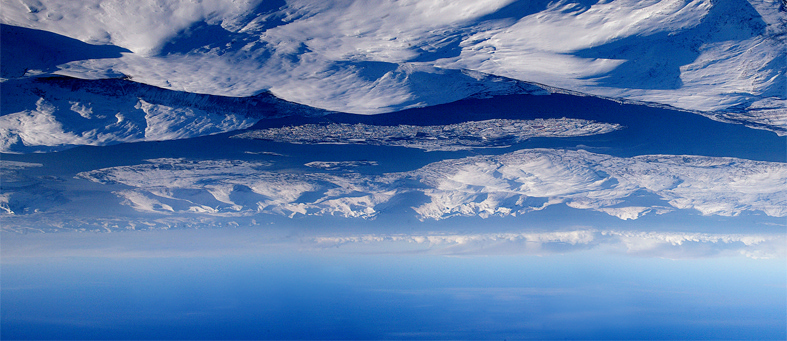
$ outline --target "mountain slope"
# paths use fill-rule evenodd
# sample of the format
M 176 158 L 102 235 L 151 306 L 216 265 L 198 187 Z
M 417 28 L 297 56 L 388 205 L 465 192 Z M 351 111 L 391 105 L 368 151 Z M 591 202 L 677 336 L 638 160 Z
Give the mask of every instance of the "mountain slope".
M 123 73 L 136 81 L 174 90 L 229 96 L 249 96 L 267 89 L 282 99 L 335 111 L 372 114 L 455 101 L 478 92 L 477 88 L 467 86 L 468 70 L 603 96 L 658 103 L 704 112 L 730 121 L 787 128 L 784 49 L 787 15 L 783 3 L 765 0 L 757 1 L 633 1 L 455 1 L 447 4 L 437 0 L 424 0 L 407 4 L 393 1 L 204 1 L 196 3 L 93 1 L 4 2 L 0 23 L 38 29 L 87 42 L 126 49 L 119 58 L 93 57 L 57 65 L 56 73 L 83 78 L 102 78 Z
M 260 119 L 293 115 L 320 115 L 323 111 L 281 100 L 267 93 L 245 98 L 239 98 L 188 93 L 163 89 L 122 79 L 82 80 L 64 77 L 48 78 L 27 78 L 5 81 L 2 86 L 0 126 L 0 152 L 26 153 L 31 152 L 48 152 L 62 150 L 79 145 L 104 145 L 127 142 L 179 139 L 232 131 L 249 127 Z

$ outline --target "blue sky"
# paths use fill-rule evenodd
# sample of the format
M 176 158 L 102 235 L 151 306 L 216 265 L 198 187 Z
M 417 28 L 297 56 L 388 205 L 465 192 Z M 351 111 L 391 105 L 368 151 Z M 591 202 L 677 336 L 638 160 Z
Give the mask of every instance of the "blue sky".
M 253 234 L 241 233 L 216 241 L 217 231 L 163 231 L 151 232 L 92 235 L 87 242 L 100 244 L 89 257 L 81 249 L 64 247 L 49 254 L 29 254 L 24 257 L 2 257 L 2 331 L 4 339 L 30 338 L 87 339 L 401 339 L 445 339 L 468 338 L 495 339 L 779 339 L 785 337 L 787 266 L 782 259 L 754 259 L 739 255 L 675 259 L 630 255 L 611 246 L 536 255 L 475 255 L 453 256 L 428 253 L 432 247 L 415 252 L 407 245 L 390 245 L 386 247 L 344 245 L 314 249 L 296 241 L 273 243 L 267 247 L 255 244 L 254 249 L 226 248 L 229 239 L 237 246 L 247 243 Z M 41 234 L 4 238 L 4 249 L 23 254 L 15 243 L 24 243 L 26 248 L 41 241 Z M 67 233 L 58 238 L 63 246 L 69 244 Z

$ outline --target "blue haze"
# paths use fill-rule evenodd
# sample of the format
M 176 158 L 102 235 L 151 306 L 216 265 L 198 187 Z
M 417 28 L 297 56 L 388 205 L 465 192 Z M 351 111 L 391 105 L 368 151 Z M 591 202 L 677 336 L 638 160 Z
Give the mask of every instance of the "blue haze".
M 409 254 L 347 254 L 340 251 L 323 250 L 318 252 L 292 251 L 243 255 L 144 257 L 71 257 L 25 260 L 3 265 L 2 290 L 2 339 L 650 339 L 784 339 L 786 314 L 785 275 L 787 267 L 782 260 L 758 260 L 730 257 L 676 260 L 635 257 L 592 251 L 542 256 L 475 256 L 455 257 Z

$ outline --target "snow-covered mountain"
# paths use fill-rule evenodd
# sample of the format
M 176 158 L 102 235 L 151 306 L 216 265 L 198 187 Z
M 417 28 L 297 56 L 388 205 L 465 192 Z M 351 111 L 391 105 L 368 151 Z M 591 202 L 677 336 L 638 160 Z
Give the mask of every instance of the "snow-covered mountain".
M 122 79 L 82 80 L 65 77 L 27 78 L 8 80 L 3 83 L 0 101 L 4 115 L 0 117 L 0 151 L 17 153 L 58 151 L 81 145 L 104 145 L 128 142 L 180 139 L 237 130 L 247 128 L 262 118 L 271 118 L 289 115 L 321 115 L 323 111 L 281 100 L 267 93 L 241 98 L 188 93 L 163 89 Z
M 787 190 L 782 186 L 787 180 L 787 167 L 781 163 L 756 162 L 738 159 L 656 155 L 631 158 L 617 158 L 580 151 L 533 150 L 488 157 L 476 157 L 438 162 L 411 172 L 369 176 L 353 173 L 338 175 L 320 173 L 306 174 L 285 174 L 267 171 L 268 163 L 222 162 L 199 162 L 177 159 L 157 159 L 141 165 L 98 170 L 78 175 L 99 183 L 120 183 L 132 188 L 115 193 L 128 205 L 141 212 L 164 213 L 186 212 L 236 216 L 267 212 L 288 215 L 331 215 L 372 218 L 396 196 L 411 192 L 421 193 L 428 198 L 425 203 L 413 208 L 421 219 L 443 219 L 454 216 L 505 216 L 521 214 L 564 203 L 573 208 L 595 210 L 624 219 L 636 219 L 646 213 L 662 214 L 677 209 L 695 209 L 705 215 L 734 216 L 746 211 L 758 211 L 774 217 L 787 216 Z M 638 192 L 654 195 L 649 206 L 631 202 Z
M 104 210 L 116 205 L 129 207 L 141 215 L 125 222 L 152 221 L 167 217 L 189 221 L 222 221 L 268 214 L 289 216 L 334 216 L 372 219 L 397 204 L 412 209 L 418 218 L 439 220 L 459 216 L 469 217 L 514 216 L 542 210 L 553 205 L 562 205 L 581 210 L 593 210 L 626 220 L 684 210 L 697 211 L 705 216 L 734 216 L 757 213 L 773 217 L 786 217 L 787 169 L 784 163 L 750 161 L 741 159 L 692 156 L 649 155 L 624 158 L 586 152 L 545 149 L 531 149 L 493 156 L 479 156 L 436 162 L 412 171 L 372 175 L 351 171 L 354 166 L 376 167 L 376 162 L 310 163 L 307 167 L 341 172 L 281 172 L 272 161 L 153 159 L 137 165 L 112 167 L 79 173 L 76 177 L 100 184 L 119 199 L 103 201 Z M 47 179 L 38 180 L 20 175 L 25 168 L 41 168 L 41 164 L 3 161 L 2 168 L 6 182 L 0 204 L 7 214 L 34 219 L 59 217 L 58 206 L 84 195 L 64 192 L 62 185 Z M 99 212 L 100 222 L 113 217 Z M 48 224 L 38 223 L 39 229 Z
M 533 82 L 600 96 L 657 103 L 697 111 L 719 119 L 747 124 L 784 133 L 787 123 L 785 38 L 787 15 L 783 2 L 763 0 L 573 1 L 454 1 L 426 0 L 409 2 L 385 1 L 232 1 L 170 2 L 148 1 L 4 1 L 0 20 L 3 24 L 3 76 L 7 79 L 52 73 L 90 79 L 126 76 L 134 81 L 176 91 L 227 96 L 252 96 L 266 90 L 285 100 L 334 111 L 371 114 L 450 102 L 486 91 L 516 91 L 506 79 Z
M 767 223 L 785 216 L 785 143 L 787 112 L 785 39 L 787 11 L 780 1 L 632 1 L 438 1 L 238 1 L 206 0 L 202 2 L 2 0 L 2 75 L 0 103 L 0 150 L 3 154 L 0 202 L 6 226 L 46 227 L 115 226 L 221 224 L 264 217 L 333 217 L 375 219 L 394 209 L 428 223 L 452 218 L 516 217 L 557 207 L 629 221 L 688 213 L 705 217 L 757 217 Z M 107 212 L 91 210 L 99 202 Z

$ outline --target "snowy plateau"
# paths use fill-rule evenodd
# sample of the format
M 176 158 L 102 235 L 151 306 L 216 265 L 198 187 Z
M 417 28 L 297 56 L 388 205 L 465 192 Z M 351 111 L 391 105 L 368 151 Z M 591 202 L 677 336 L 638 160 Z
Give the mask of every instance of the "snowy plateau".
M 731 219 L 763 229 L 783 225 L 787 210 L 787 37 L 787 12 L 784 2 L 764 0 L 558 1 L 310 1 L 74 1 L 2 0 L 0 151 L 2 229 L 9 231 L 106 230 L 252 225 L 269 220 L 317 217 L 369 222 L 412 218 L 422 223 L 462 219 L 510 219 L 519 223 L 539 214 L 559 216 L 572 226 L 584 220 L 583 213 L 601 221 L 674 221 L 686 218 L 703 226 Z

